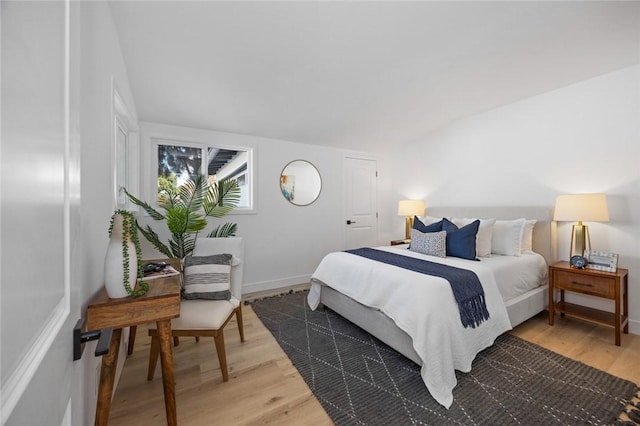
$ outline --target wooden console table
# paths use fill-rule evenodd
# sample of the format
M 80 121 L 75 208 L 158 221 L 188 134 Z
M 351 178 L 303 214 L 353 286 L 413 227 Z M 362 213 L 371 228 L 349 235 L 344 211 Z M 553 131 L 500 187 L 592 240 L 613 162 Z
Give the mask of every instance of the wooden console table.
M 107 425 L 108 421 L 121 336 L 123 328 L 152 322 L 156 322 L 159 335 L 164 394 L 166 411 L 167 425 L 177 425 L 177 417 L 175 403 L 175 386 L 171 340 L 171 319 L 179 316 L 180 310 L 180 279 L 178 275 L 166 278 L 160 278 L 149 281 L 149 290 L 144 296 L 115 299 L 110 299 L 103 287 L 95 297 L 89 302 L 87 310 L 87 330 L 114 328 L 108 354 L 103 356 L 101 369 L 95 421 L 95 425 Z

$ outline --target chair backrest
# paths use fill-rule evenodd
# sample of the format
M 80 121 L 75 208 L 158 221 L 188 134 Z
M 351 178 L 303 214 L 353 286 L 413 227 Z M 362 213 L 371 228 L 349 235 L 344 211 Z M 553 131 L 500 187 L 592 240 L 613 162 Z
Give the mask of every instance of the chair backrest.
M 242 296 L 243 272 L 245 259 L 244 258 L 244 247 L 242 237 L 214 238 L 205 238 L 201 237 L 196 240 L 193 256 L 204 256 L 216 254 L 230 254 L 240 261 L 238 264 L 231 267 L 230 290 L 233 296 L 240 300 Z

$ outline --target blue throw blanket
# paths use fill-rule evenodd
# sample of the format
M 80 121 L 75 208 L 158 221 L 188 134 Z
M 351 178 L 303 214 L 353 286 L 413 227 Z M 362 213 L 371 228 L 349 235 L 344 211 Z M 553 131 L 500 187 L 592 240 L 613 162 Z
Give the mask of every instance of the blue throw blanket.
M 371 248 L 360 248 L 352 250 L 347 250 L 346 252 L 413 271 L 446 279 L 450 284 L 455 299 L 458 305 L 463 326 L 474 328 L 490 317 L 486 305 L 484 291 L 477 275 L 471 271 L 442 264 L 414 258 Z

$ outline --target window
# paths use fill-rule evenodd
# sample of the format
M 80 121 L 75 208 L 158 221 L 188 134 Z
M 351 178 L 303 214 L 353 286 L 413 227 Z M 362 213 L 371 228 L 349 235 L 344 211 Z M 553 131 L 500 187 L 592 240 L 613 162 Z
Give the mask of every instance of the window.
M 205 145 L 180 141 L 173 141 L 156 139 L 154 144 L 157 161 L 157 175 L 155 195 L 159 195 L 163 191 L 170 191 L 179 186 L 188 179 L 198 174 L 203 174 L 207 175 L 211 183 L 227 178 L 236 179 L 241 191 L 241 197 L 237 210 L 251 210 L 253 206 L 251 182 L 252 158 L 252 152 L 251 148 Z

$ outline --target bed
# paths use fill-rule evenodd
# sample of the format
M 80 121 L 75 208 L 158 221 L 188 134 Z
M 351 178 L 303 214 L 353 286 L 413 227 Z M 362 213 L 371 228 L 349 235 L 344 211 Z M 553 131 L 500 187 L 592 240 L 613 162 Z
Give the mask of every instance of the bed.
M 407 246 L 379 247 L 379 251 L 419 258 L 474 271 L 482 283 L 490 316 L 486 321 L 476 327 L 462 327 L 458 318 L 457 325 L 453 325 L 457 308 L 450 289 L 426 290 L 417 285 L 413 291 L 403 285 L 413 279 L 420 279 L 417 273 L 388 265 L 379 265 L 374 261 L 343 252 L 327 254 L 312 277 L 308 302 L 312 309 L 325 305 L 422 366 L 421 374 L 425 384 L 436 401 L 448 408 L 453 400 L 452 391 L 456 384 L 455 370 L 468 372 L 477 353 L 491 345 L 497 336 L 544 310 L 547 302 L 546 264 L 555 260 L 555 223 L 551 221 L 552 214 L 551 207 L 430 207 L 428 213 L 431 217 L 486 218 L 505 220 L 525 217 L 536 220 L 532 235 L 532 253 L 525 253 L 517 258 L 493 255 L 482 258 L 480 262 L 447 257 L 443 259 L 426 256 L 407 250 Z M 520 265 L 529 265 L 522 270 L 535 272 L 519 273 Z M 424 291 L 434 291 L 436 295 L 425 296 Z M 409 295 L 415 291 L 419 296 Z

